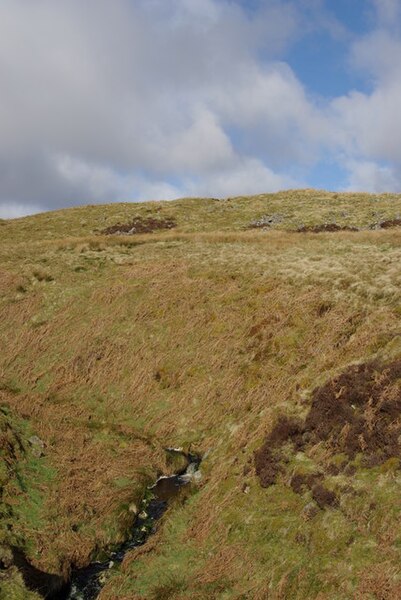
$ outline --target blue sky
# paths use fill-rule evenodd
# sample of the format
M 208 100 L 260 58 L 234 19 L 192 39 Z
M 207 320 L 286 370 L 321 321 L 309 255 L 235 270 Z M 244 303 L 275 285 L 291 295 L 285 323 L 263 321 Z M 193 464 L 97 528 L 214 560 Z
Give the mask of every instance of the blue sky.
M 259 193 L 297 187 L 314 187 L 334 190 L 395 191 L 401 190 L 401 0 L 112 0 L 34 0 L 1 0 L 0 13 L 0 217 L 11 217 L 78 204 L 199 196 L 220 196 Z
M 339 31 L 328 32 L 327 29 L 320 29 L 319 25 L 308 34 L 302 37 L 298 43 L 291 47 L 286 59 L 297 75 L 309 91 L 326 97 L 333 97 L 344 94 L 355 88 L 367 92 L 369 88 L 369 81 L 354 70 L 348 62 L 349 53 L 352 45 L 358 38 L 368 34 L 373 27 L 374 14 L 371 3 L 366 0 L 332 0 L 322 4 L 324 12 L 328 19 L 334 19 Z M 314 12 L 313 8 L 308 10 L 309 16 Z

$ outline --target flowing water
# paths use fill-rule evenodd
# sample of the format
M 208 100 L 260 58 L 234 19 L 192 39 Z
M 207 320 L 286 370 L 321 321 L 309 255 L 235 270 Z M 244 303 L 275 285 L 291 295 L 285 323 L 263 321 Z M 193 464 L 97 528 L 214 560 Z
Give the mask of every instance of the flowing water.
M 156 523 L 166 511 L 169 502 L 178 495 L 182 487 L 199 478 L 200 474 L 198 470 L 200 463 L 200 459 L 197 455 L 185 454 L 179 450 L 169 449 L 169 452 L 175 452 L 184 455 L 188 462 L 188 466 L 184 471 L 172 476 L 161 476 L 154 485 L 148 488 L 148 492 L 141 505 L 141 510 L 136 518 L 127 540 L 114 550 L 106 554 L 108 559 L 101 561 L 96 561 L 83 568 L 72 570 L 71 577 L 68 582 L 63 582 L 61 577 L 44 573 L 29 564 L 22 552 L 14 548 L 14 562 L 19 568 L 29 589 L 36 591 L 49 600 L 92 600 L 97 598 L 107 578 L 106 573 L 111 569 L 122 562 L 127 552 L 136 547 L 143 545 L 156 528 Z

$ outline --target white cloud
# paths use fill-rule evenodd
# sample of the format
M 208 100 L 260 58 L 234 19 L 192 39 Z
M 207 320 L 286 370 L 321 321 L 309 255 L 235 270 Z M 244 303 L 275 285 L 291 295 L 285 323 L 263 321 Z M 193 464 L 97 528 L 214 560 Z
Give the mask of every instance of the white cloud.
M 401 189 L 400 178 L 391 167 L 383 166 L 373 162 L 365 161 L 360 162 L 351 160 L 346 164 L 349 171 L 349 184 L 347 188 L 348 191 L 365 191 L 373 193 L 378 193 L 383 191 L 392 192 L 399 192 Z
M 67 155 L 61 155 L 54 158 L 57 171 L 67 185 L 83 190 L 85 194 L 96 202 L 103 203 L 112 202 L 116 197 L 121 201 L 131 201 L 150 200 L 159 198 L 170 199 L 176 198 L 180 193 L 179 188 L 162 181 L 153 180 L 149 181 L 145 178 L 138 175 L 124 174 L 119 174 L 114 170 L 108 167 L 91 164 Z
M 380 24 L 389 27 L 393 27 L 398 23 L 401 13 L 401 9 L 400 0 L 373 0 L 374 7 L 375 7 L 378 20 Z
M 350 60 L 353 67 L 366 72 L 375 84 L 390 82 L 396 75 L 400 76 L 401 66 L 401 39 L 392 32 L 387 29 L 380 28 L 372 32 L 358 40 L 352 45 Z
M 350 63 L 352 67 L 369 78 L 371 91 L 355 91 L 334 100 L 331 107 L 330 121 L 332 128 L 332 141 L 340 149 L 342 157 L 340 161 L 349 173 L 349 188 L 376 192 L 383 191 L 401 191 L 401 115 L 399 109 L 401 102 L 401 37 L 398 31 L 401 15 L 401 3 L 397 0 L 371 0 L 376 10 L 376 28 L 353 42 L 350 53 Z
M 168 199 L 187 196 L 222 197 L 233 195 L 260 193 L 268 191 L 277 191 L 285 187 L 291 187 L 304 186 L 304 182 L 299 181 L 288 176 L 281 175 L 268 168 L 258 159 L 236 156 L 226 167 L 212 170 L 201 176 L 183 177 L 178 187 L 164 181 L 150 181 L 143 177 L 130 175 L 119 175 L 109 168 L 86 163 L 75 159 L 69 156 L 60 156 L 55 158 L 58 171 L 68 184 L 84 190 L 95 202 L 106 203 L 117 197 L 122 201 L 129 201 L 150 200 L 159 198 Z
M 12 219 L 34 214 L 43 211 L 43 205 L 42 207 L 38 205 L 17 203 L 13 201 L 8 202 L 0 203 L 0 219 Z
M 401 82 L 396 80 L 388 85 L 380 85 L 370 94 L 354 93 L 335 102 L 334 105 L 344 142 L 349 152 L 370 159 L 393 162 L 401 166 L 401 147 L 399 142 L 401 135 L 401 116 L 399 109 L 401 102 Z
M 260 130 L 264 120 L 263 148 L 267 156 L 284 156 L 288 129 L 300 122 L 308 106 L 301 87 L 289 69 L 275 67 L 266 71 L 259 66 L 258 51 L 274 56 L 282 50 L 294 34 L 297 24 L 297 11 L 288 4 L 273 0 L 266 2 L 256 16 L 248 15 L 238 4 L 222 0 L 137 0 L 94 1 L 64 0 L 55 3 L 51 0 L 3 0 L 0 6 L 0 171 L 0 202 L 4 204 L 6 198 L 25 206 L 30 203 L 54 208 L 69 204 L 143 198 L 143 194 L 159 193 L 169 197 L 185 188 L 184 181 L 200 181 L 190 186 L 194 195 L 209 185 L 218 171 L 229 173 L 240 163 L 251 165 L 262 159 L 253 156 L 253 151 L 235 148 L 230 138 L 230 126 Z M 274 186 L 285 178 L 276 176 L 265 166 L 265 182 Z M 298 107 L 293 108 L 286 94 L 297 97 Z M 280 134 L 280 126 L 292 118 L 292 122 Z M 177 186 L 169 184 L 171 179 L 183 182 Z
M 254 12 L 244 9 L 238 1 L 224 0 L 58 0 L 1 0 L 0 11 L 0 211 L 51 208 L 83 203 L 195 195 L 228 195 L 273 190 L 298 184 L 289 173 L 296 171 L 304 173 L 327 152 L 351 172 L 350 186 L 364 171 L 372 186 L 395 184 L 380 165 L 388 162 L 391 173 L 401 172 L 401 119 L 398 108 L 401 100 L 401 38 L 390 22 L 397 18 L 399 2 L 376 2 L 378 29 L 353 43 L 351 65 L 372 77 L 372 93 L 351 92 L 328 106 L 313 99 L 281 56 L 293 42 L 321 26 L 324 32 L 336 39 L 348 39 L 345 29 L 328 11 L 323 0 L 264 0 Z M 313 23 L 308 23 L 304 16 L 314 13 Z
M 229 138 L 218 121 L 217 115 L 204 107 L 196 111 L 191 122 L 184 128 L 165 136 L 162 132 L 158 132 L 159 139 L 155 137 L 152 152 L 152 160 L 160 165 L 168 172 L 174 171 L 178 169 L 185 171 L 203 173 L 222 168 L 231 163 L 234 157 L 234 151 Z
M 285 176 L 279 174 L 266 167 L 260 160 L 251 158 L 247 159 L 242 159 L 238 158 L 229 169 L 218 171 L 199 181 L 185 181 L 184 195 L 192 196 L 196 194 L 207 197 L 213 196 L 220 197 L 264 193 L 268 191 L 273 192 L 285 188 L 301 187 L 303 184 L 287 175 Z

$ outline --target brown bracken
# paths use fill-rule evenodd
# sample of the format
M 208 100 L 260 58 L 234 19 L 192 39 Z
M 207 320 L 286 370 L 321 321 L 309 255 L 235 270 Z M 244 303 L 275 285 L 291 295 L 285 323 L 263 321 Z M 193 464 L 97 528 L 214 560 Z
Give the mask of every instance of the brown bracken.
M 351 463 L 358 453 L 361 457 L 362 466 L 369 467 L 382 464 L 392 458 L 401 458 L 401 359 L 387 364 L 381 364 L 377 360 L 349 367 L 344 372 L 313 391 L 311 408 L 304 421 L 281 416 L 260 449 L 256 451 L 254 456 L 256 472 L 263 488 L 276 482 L 278 475 L 284 471 L 284 459 L 283 446 L 290 444 L 293 452 L 304 452 L 318 444 L 324 445 L 330 455 L 342 454 L 347 458 L 339 465 L 332 464 L 325 467 L 325 474 L 334 475 L 341 471 L 345 474 L 352 475 L 356 468 Z M 305 487 L 312 490 L 312 495 L 319 506 L 336 504 L 336 495 L 321 485 L 322 473 L 314 473 L 307 475 L 294 474 L 289 483 L 292 489 L 301 494 Z

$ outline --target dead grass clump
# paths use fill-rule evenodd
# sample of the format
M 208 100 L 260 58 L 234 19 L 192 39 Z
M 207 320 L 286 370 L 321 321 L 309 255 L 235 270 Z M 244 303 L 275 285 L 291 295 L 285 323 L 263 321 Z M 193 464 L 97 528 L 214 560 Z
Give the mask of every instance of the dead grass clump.
M 401 582 L 399 578 L 399 571 L 393 567 L 389 562 L 386 562 L 375 565 L 370 565 L 359 574 L 359 583 L 356 592 L 354 596 L 355 600 L 367 600 L 371 599 L 390 600 L 401 597 Z
M 36 280 L 40 282 L 50 282 L 54 280 L 53 276 L 48 270 L 41 267 L 35 267 L 33 271 L 33 275 Z
M 26 292 L 27 281 L 24 277 L 10 272 L 2 269 L 0 269 L 0 297 L 8 295 L 13 289 L 19 292 Z
M 339 468 L 346 473 L 351 461 L 359 454 L 362 458 L 362 465 L 370 467 L 393 461 L 398 469 L 399 461 L 393 459 L 401 458 L 401 359 L 386 365 L 382 365 L 375 361 L 349 367 L 346 371 L 322 386 L 314 390 L 310 411 L 303 422 L 281 416 L 263 445 L 255 454 L 255 467 L 262 487 L 267 487 L 276 481 L 279 473 L 283 471 L 283 446 L 291 442 L 294 452 L 310 450 L 318 445 L 324 447 L 329 457 L 340 454 L 347 456 Z M 319 506 L 336 504 L 335 494 L 327 490 L 320 484 L 321 474 L 317 473 L 305 476 L 301 475 L 294 476 L 289 482 L 294 492 L 301 493 L 304 486 L 312 490 L 312 494 Z M 330 475 L 330 468 L 326 468 L 326 472 Z
M 123 224 L 118 224 L 108 227 L 101 231 L 102 234 L 109 235 L 130 235 L 144 233 L 150 233 L 157 230 L 172 229 L 177 226 L 175 219 L 169 218 L 160 218 L 156 219 L 153 217 L 135 217 L 131 222 Z

